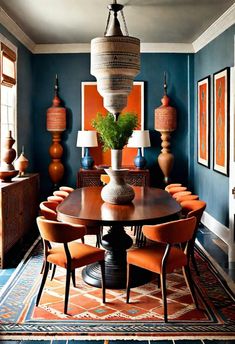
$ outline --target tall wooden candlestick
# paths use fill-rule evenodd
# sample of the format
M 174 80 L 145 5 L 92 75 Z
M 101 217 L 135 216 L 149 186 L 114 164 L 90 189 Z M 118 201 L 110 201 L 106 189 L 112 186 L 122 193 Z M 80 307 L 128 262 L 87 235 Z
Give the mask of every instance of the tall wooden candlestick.
M 61 144 L 61 135 L 64 130 L 66 130 L 66 109 L 61 106 L 61 101 L 58 95 L 58 78 L 56 74 L 56 80 L 54 89 L 55 93 L 53 100 L 52 105 L 47 111 L 47 130 L 52 133 L 52 143 L 49 149 L 49 153 L 51 157 L 51 162 L 49 165 L 49 172 L 50 178 L 54 184 L 54 188 L 56 188 L 63 177 L 64 173 L 64 167 L 61 160 L 63 153 L 63 148 Z
M 174 161 L 174 157 L 170 150 L 170 140 L 171 134 L 176 128 L 176 109 L 169 105 L 171 99 L 167 95 L 166 74 L 164 74 L 164 95 L 162 99 L 161 98 L 162 105 L 155 109 L 155 130 L 161 132 L 162 145 L 161 143 L 162 149 L 160 154 L 158 157 L 158 162 L 164 176 L 164 180 L 165 184 L 169 184 L 170 173 L 172 169 Z

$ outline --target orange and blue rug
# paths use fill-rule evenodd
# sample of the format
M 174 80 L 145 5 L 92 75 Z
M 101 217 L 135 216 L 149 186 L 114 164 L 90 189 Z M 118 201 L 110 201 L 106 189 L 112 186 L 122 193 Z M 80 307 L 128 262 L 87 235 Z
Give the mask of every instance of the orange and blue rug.
M 154 280 L 146 285 L 131 289 L 130 304 L 125 304 L 125 290 L 107 290 L 106 305 L 101 304 L 101 290 L 85 284 L 81 278 L 81 271 L 77 270 L 76 275 L 76 289 L 71 285 L 68 315 L 63 315 L 65 275 L 64 269 L 57 269 L 53 280 L 48 279 L 39 307 L 35 307 L 35 300 L 41 278 L 42 248 L 39 241 L 29 256 L 19 267 L 13 277 L 0 295 L 0 339 L 12 340 L 33 338 L 40 340 L 53 338 L 57 336 L 61 339 L 124 339 L 153 340 L 172 339 L 176 340 L 183 339 L 235 339 L 235 309 L 234 296 L 215 269 L 203 254 L 197 250 L 197 261 L 200 272 L 200 276 L 195 275 L 192 268 L 193 275 L 200 305 L 200 311 L 195 308 L 181 272 L 170 274 L 167 279 L 169 323 L 165 324 L 163 320 L 163 308 L 161 298 L 161 293 Z

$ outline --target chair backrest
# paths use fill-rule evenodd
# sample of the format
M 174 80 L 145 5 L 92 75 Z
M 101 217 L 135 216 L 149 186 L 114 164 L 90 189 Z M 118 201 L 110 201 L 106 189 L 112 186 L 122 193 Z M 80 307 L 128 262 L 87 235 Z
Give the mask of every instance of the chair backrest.
M 56 209 L 58 205 L 58 203 L 56 202 L 44 201 L 40 203 L 39 208 L 40 206 L 40 211 L 41 215 L 45 217 L 46 219 L 56 221 L 57 219 L 57 213 Z
M 54 197 L 55 196 L 58 196 L 64 198 L 68 197 L 69 196 L 69 192 L 68 192 L 61 190 L 57 190 L 53 192 Z
M 173 184 L 168 184 L 165 188 L 166 192 L 167 191 L 172 187 L 180 187 L 183 185 L 180 183 L 171 183 Z
M 182 191 L 174 193 L 174 194 L 171 196 L 177 200 L 178 198 L 178 197 L 187 195 L 191 195 L 192 193 L 193 192 L 186 190 L 188 191 Z
M 64 199 L 63 197 L 52 195 L 54 196 L 48 196 L 47 199 L 49 202 L 56 202 L 57 204 L 61 203 Z
M 86 233 L 86 227 L 82 225 L 77 225 L 75 226 L 68 224 L 60 222 L 48 220 L 45 217 L 41 216 L 37 218 L 37 223 L 40 234 L 42 238 L 43 239 L 50 242 L 59 243 L 67 243 L 83 237 Z
M 194 216 L 196 217 L 197 221 L 197 226 L 196 226 L 197 228 L 199 224 L 203 213 L 206 207 L 206 202 L 205 202 L 201 200 L 188 200 L 190 201 L 185 201 L 181 202 L 182 212 L 187 218 Z
M 110 180 L 110 176 L 106 174 L 101 174 L 100 176 L 100 180 L 101 180 L 103 184 L 108 184 Z
M 178 192 L 187 191 L 187 187 L 179 186 L 181 187 L 171 187 L 167 192 L 171 195 L 172 195 Z
M 59 187 L 60 192 L 61 191 L 65 191 L 69 193 L 70 193 L 74 191 L 74 188 L 67 186 L 63 186 Z
M 191 195 L 178 196 L 176 200 L 180 203 L 184 201 L 197 200 L 199 199 L 199 196 L 194 194 L 189 194 Z
M 172 244 L 183 243 L 188 241 L 192 238 L 196 225 L 196 217 L 189 217 L 191 218 L 182 219 L 156 225 L 144 225 L 142 228 L 143 233 L 148 239 L 162 243 L 168 244 Z

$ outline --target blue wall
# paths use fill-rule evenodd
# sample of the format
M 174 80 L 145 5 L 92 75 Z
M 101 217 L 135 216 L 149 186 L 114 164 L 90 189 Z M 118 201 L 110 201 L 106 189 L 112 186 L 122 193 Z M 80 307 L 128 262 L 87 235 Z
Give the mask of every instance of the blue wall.
M 32 142 L 34 141 L 34 132 L 32 112 L 32 100 L 33 102 L 32 93 L 33 86 L 32 69 L 32 53 L 30 52 L 1 25 L 0 26 L 0 33 L 6 37 L 10 41 L 18 48 L 17 80 L 17 112 L 18 116 L 17 120 L 18 130 L 18 154 L 22 153 L 21 152 L 22 145 L 24 145 L 25 152 L 25 156 L 29 159 L 30 164 L 27 171 L 35 171 L 34 162 L 34 151 Z M 12 147 L 16 148 L 15 146 Z
M 46 131 L 46 111 L 51 105 L 55 75 L 58 74 L 60 91 L 59 94 L 65 105 L 68 111 L 67 124 L 67 129 L 63 136 L 63 143 L 64 151 L 63 160 L 65 167 L 65 176 L 62 182 L 72 186 L 76 185 L 76 174 L 80 167 L 80 162 L 81 150 L 76 147 L 76 140 L 77 132 L 81 127 L 81 82 L 95 80 L 90 74 L 90 55 L 88 54 L 55 54 L 37 55 L 33 56 L 33 107 L 34 129 L 35 151 L 35 170 L 39 171 L 42 177 L 43 190 L 46 194 L 50 188 L 50 182 L 47 170 L 50 160 L 48 149 L 51 143 L 51 137 L 50 133 Z M 188 169 L 188 152 L 186 147 L 188 147 L 188 116 L 189 112 L 188 107 L 188 75 L 189 63 L 192 64 L 193 60 L 193 55 L 181 54 L 146 54 L 141 55 L 141 72 L 136 80 L 145 81 L 145 129 L 151 129 L 151 139 L 152 147 L 146 150 L 146 157 L 148 162 L 148 166 L 151 170 L 151 177 L 152 185 L 161 186 L 163 177 L 157 165 L 156 160 L 161 148 L 160 133 L 154 131 L 154 109 L 162 104 L 160 100 L 163 94 L 163 76 L 165 70 L 168 76 L 168 94 L 172 100 L 171 104 L 177 108 L 178 120 L 178 128 L 172 135 L 172 151 L 175 156 L 175 164 L 172 173 L 173 179 L 187 183 Z
M 211 124 L 211 158 L 210 169 L 197 164 L 197 110 L 196 106 L 197 92 L 196 84 L 198 80 L 223 68 L 234 64 L 234 39 L 235 27 L 233 26 L 194 55 L 182 54 L 152 53 L 145 53 L 141 55 L 141 71 L 136 80 L 145 81 L 145 128 L 150 130 L 152 147 L 146 150 L 146 156 L 151 173 L 151 181 L 153 186 L 162 186 L 162 174 L 156 162 L 161 148 L 160 133 L 154 131 L 154 109 L 162 104 L 160 100 L 163 94 L 163 74 L 165 70 L 168 75 L 168 94 L 172 100 L 171 104 L 176 107 L 178 116 L 178 129 L 172 134 L 171 149 L 175 156 L 175 163 L 172 173 L 172 179 L 187 184 L 203 199 L 207 202 L 207 211 L 220 222 L 228 226 L 228 177 L 213 171 L 212 166 L 212 120 Z M 59 78 L 60 95 L 67 109 L 67 129 L 63 136 L 65 175 L 62 182 L 72 186 L 76 186 L 76 174 L 80 167 L 81 150 L 76 147 L 76 138 L 77 132 L 81 127 L 81 81 L 95 80 L 90 74 L 90 59 L 89 54 L 57 54 L 33 55 L 2 26 L 0 26 L 0 32 L 14 44 L 18 47 L 18 142 L 19 148 L 24 144 L 26 156 L 30 159 L 30 171 L 36 171 L 40 172 L 43 197 L 51 192 L 52 187 L 48 174 L 48 167 L 50 160 L 48 150 L 51 143 L 51 135 L 46 130 L 46 109 L 51 106 L 55 76 L 57 73 Z
M 234 25 L 210 43 L 204 48 L 195 54 L 195 84 L 199 80 L 209 75 L 211 76 L 211 101 L 210 150 L 210 169 L 198 164 L 197 163 L 197 130 L 192 131 L 194 134 L 194 148 L 191 147 L 191 176 L 194 180 L 195 192 L 199 194 L 201 199 L 205 200 L 207 203 L 207 212 L 224 225 L 228 226 L 229 203 L 229 178 L 213 170 L 213 100 L 213 73 L 214 73 L 226 67 L 230 67 L 234 65 L 234 45 L 235 25 Z M 195 128 L 197 128 L 197 88 L 195 88 L 195 108 L 194 115 L 192 119 Z

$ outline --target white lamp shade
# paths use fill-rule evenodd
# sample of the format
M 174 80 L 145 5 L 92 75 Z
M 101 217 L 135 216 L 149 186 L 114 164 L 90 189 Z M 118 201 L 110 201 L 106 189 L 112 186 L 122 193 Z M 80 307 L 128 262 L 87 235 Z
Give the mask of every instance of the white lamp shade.
M 129 139 L 128 142 L 127 147 L 133 147 L 137 148 L 142 147 L 150 147 L 150 143 L 149 130 L 134 130 L 132 135 Z
M 86 131 L 78 131 L 77 140 L 77 147 L 94 147 L 98 146 L 97 137 L 97 132 L 92 130 L 88 130 Z

